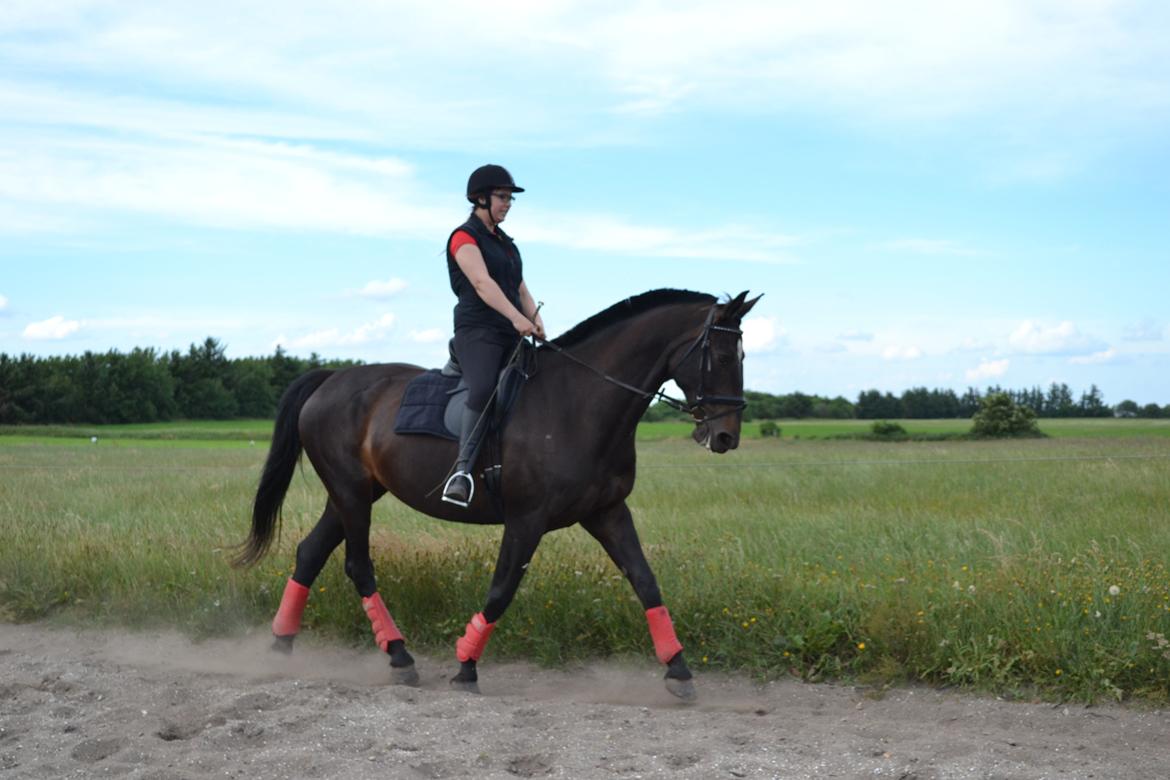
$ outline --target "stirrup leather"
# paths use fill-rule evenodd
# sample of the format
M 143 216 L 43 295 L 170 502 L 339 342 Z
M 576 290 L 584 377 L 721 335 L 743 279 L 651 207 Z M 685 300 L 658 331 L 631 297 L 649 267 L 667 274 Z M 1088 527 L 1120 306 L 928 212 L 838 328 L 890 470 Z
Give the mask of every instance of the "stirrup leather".
M 454 504 L 463 508 L 467 508 L 473 499 L 475 491 L 473 476 L 469 472 L 462 470 L 458 470 L 448 478 L 443 488 L 443 492 L 441 497 L 442 501 Z M 453 497 L 449 496 L 449 492 L 455 480 L 461 477 L 465 478 L 469 485 L 468 495 L 466 501 L 462 501 Z

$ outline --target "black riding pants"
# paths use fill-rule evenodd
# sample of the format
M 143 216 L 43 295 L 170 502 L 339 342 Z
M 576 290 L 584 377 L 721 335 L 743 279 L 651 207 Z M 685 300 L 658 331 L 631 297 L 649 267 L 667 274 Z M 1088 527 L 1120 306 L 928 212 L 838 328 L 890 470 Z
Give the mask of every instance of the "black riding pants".
M 455 331 L 455 352 L 469 389 L 466 405 L 473 412 L 483 412 L 496 386 L 500 369 L 520 338 L 518 334 L 508 335 L 487 329 L 465 328 Z

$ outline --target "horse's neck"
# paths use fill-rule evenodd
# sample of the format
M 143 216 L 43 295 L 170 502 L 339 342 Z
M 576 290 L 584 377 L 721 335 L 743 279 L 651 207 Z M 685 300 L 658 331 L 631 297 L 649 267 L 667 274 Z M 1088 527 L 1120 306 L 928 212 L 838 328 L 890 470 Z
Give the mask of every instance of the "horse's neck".
M 654 393 L 669 377 L 669 357 L 696 326 L 675 312 L 655 310 L 602 330 L 571 350 L 574 355 L 598 371 L 646 393 Z M 627 432 L 631 435 L 651 399 L 595 375 L 583 379 L 578 372 L 586 369 L 565 367 L 571 373 L 570 386 L 577 389 L 567 397 L 579 396 L 582 386 L 587 387 L 591 406 L 601 418 L 591 422 L 607 439 L 615 433 Z

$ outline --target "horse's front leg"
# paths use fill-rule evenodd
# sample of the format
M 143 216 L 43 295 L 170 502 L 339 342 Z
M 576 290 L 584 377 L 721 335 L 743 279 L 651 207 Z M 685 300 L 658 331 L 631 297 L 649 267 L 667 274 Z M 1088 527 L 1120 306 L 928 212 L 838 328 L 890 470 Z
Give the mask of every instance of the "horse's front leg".
M 666 687 L 674 695 L 685 700 L 693 700 L 696 695 L 691 673 L 684 659 L 682 646 L 677 638 L 669 613 L 664 605 L 655 577 L 645 557 L 629 510 L 625 503 L 621 502 L 592 519 L 582 523 L 583 527 L 598 540 L 614 562 L 631 583 L 645 610 L 650 632 L 658 659 L 668 667 L 665 676 Z
M 465 629 L 465 634 L 456 642 L 456 655 L 461 664 L 460 671 L 450 680 L 452 687 L 474 693 L 479 693 L 478 685 L 477 664 L 498 621 L 512 601 L 542 535 L 542 531 L 530 527 L 508 524 L 505 528 L 498 558 L 484 609 L 472 617 Z

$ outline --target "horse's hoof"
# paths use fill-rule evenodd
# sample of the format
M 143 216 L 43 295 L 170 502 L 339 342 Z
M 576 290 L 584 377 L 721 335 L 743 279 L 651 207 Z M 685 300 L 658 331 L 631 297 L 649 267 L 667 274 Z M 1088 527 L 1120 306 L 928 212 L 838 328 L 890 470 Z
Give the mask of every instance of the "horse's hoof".
M 274 640 L 270 648 L 271 651 L 286 655 L 291 655 L 293 648 L 293 642 L 296 634 L 283 636 L 274 635 Z
M 450 687 L 454 690 L 477 695 L 481 694 L 477 681 L 469 681 L 461 680 L 457 677 L 450 679 Z
M 687 702 L 694 702 L 697 698 L 697 693 L 692 679 L 682 680 L 671 678 L 665 678 L 665 686 L 670 693 L 681 700 Z
M 391 667 L 391 684 L 404 686 L 417 687 L 420 681 L 420 677 L 414 664 L 402 667 Z

